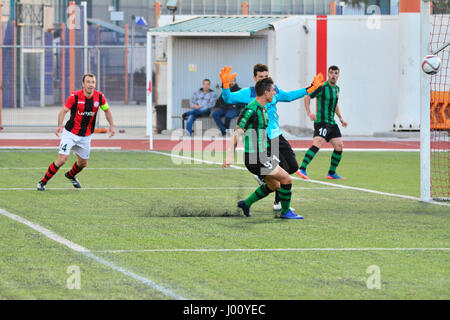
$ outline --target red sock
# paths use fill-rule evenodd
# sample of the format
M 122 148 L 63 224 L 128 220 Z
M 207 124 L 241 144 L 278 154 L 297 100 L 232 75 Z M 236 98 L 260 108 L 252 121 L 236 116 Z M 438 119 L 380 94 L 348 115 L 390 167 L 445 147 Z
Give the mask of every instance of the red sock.
M 78 166 L 76 161 L 73 165 L 72 169 L 68 173 L 70 177 L 73 177 L 79 173 L 83 168 Z
M 55 165 L 54 161 L 49 167 L 45 175 L 42 180 L 45 184 L 46 183 L 56 174 L 59 169 L 59 167 Z

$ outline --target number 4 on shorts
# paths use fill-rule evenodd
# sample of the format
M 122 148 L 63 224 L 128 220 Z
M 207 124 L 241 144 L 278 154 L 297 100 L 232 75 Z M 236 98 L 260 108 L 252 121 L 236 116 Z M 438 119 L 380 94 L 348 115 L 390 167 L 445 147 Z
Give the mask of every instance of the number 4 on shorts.
M 63 144 L 65 145 L 61 144 L 60 149 L 65 152 L 66 152 L 67 146 L 67 144 Z

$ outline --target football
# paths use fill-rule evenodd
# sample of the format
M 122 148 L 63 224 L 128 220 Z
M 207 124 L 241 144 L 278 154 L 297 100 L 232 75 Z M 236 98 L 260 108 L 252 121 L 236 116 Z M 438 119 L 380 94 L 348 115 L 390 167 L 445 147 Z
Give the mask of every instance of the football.
M 441 60 L 438 56 L 434 55 L 427 55 L 423 60 L 422 65 L 422 69 L 426 74 L 433 75 L 439 72 L 441 64 Z

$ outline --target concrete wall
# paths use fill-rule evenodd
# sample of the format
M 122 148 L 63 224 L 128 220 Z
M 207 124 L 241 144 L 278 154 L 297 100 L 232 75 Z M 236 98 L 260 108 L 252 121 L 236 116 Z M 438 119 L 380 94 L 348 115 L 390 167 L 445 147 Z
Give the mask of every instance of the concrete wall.
M 327 49 L 327 65 L 338 65 L 341 70 L 341 76 L 338 83 L 341 89 L 339 104 L 344 119 L 349 123 L 349 127 L 342 130 L 343 134 L 356 135 L 372 135 L 376 132 L 392 131 L 392 127 L 397 115 L 399 82 L 399 17 L 381 16 L 378 22 L 367 16 L 328 16 Z M 294 89 L 303 87 L 309 84 L 316 72 L 316 30 L 316 16 L 305 16 L 298 19 L 297 32 L 297 39 L 294 33 L 286 35 L 285 45 L 278 44 L 279 60 L 277 70 L 276 81 L 282 89 Z M 286 107 L 281 104 L 278 108 L 280 119 L 280 125 L 291 125 L 306 128 L 313 128 L 313 124 L 306 116 L 303 100 L 290 103 Z M 298 66 L 293 57 L 285 57 L 285 51 L 297 52 Z M 294 72 L 299 72 L 299 82 L 292 78 Z M 303 25 L 308 29 L 308 33 L 304 32 Z M 284 37 L 277 34 L 278 39 Z M 316 104 L 312 104 L 313 111 Z

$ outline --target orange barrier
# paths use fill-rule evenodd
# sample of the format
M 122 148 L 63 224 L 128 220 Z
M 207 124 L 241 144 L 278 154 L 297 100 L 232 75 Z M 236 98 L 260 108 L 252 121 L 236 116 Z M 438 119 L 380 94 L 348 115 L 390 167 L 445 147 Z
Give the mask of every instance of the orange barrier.
M 334 1 L 330 3 L 330 15 L 336 15 L 337 4 L 336 1 Z
M 431 92 L 430 116 L 431 120 L 431 130 L 450 130 L 450 91 L 443 91 L 441 92 Z
M 95 128 L 94 131 L 94 133 L 107 133 L 107 129 L 105 128 Z
M 244 1 L 242 4 L 242 15 L 248 15 L 249 6 L 248 2 Z

